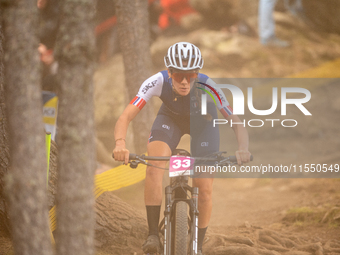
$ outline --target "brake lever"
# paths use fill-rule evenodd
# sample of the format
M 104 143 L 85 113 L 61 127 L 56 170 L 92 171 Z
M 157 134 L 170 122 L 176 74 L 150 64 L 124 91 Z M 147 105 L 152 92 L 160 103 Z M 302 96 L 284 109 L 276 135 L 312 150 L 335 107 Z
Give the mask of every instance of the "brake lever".
M 224 165 L 225 164 L 229 166 L 232 166 L 237 165 L 237 162 L 233 162 L 226 158 L 224 159 L 221 161 L 220 160 L 218 164 Z
M 223 164 L 228 163 L 226 164 L 231 165 L 232 164 L 230 160 L 227 158 L 222 159 L 224 160 L 218 161 L 218 164 Z
M 130 167 L 134 169 L 137 168 L 139 163 L 136 161 L 129 161 L 130 165 Z
M 138 163 L 139 164 L 141 163 L 146 165 L 147 164 L 146 160 L 145 160 L 142 158 L 144 155 L 143 153 L 142 157 L 137 156 L 136 155 L 136 160 L 130 161 L 129 160 L 130 166 L 130 167 L 134 169 L 138 167 Z

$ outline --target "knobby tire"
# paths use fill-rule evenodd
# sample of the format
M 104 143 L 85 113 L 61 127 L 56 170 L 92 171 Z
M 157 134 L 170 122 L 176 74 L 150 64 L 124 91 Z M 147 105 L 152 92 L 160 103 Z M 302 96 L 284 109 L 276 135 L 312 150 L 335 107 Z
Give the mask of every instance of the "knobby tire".
M 175 228 L 174 249 L 174 253 L 172 254 L 181 255 L 187 255 L 188 247 L 187 236 L 188 238 L 188 217 L 187 210 L 188 206 L 186 202 L 181 201 L 176 204 L 175 223 L 176 221 Z

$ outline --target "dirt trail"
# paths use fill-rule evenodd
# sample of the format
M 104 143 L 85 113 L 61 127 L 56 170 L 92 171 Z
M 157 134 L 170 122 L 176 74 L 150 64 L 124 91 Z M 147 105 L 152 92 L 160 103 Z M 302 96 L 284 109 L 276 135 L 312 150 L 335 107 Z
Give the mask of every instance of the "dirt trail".
M 213 211 L 204 248 L 208 254 L 289 254 L 293 255 L 322 254 L 340 254 L 340 220 L 340 184 L 339 179 L 316 179 L 242 178 L 233 179 L 225 178 L 216 178 L 214 182 L 213 201 Z M 294 129 L 272 128 L 255 129 L 249 128 L 251 142 L 250 147 L 255 159 L 251 165 L 258 165 L 262 163 L 269 163 L 275 165 L 283 165 L 312 163 L 323 164 L 340 164 L 340 142 L 338 138 L 340 123 L 339 115 L 340 111 L 340 102 L 338 98 L 340 87 L 338 83 L 334 84 L 326 84 L 310 89 L 314 99 L 306 106 L 313 114 L 313 118 L 307 119 L 296 111 L 286 118 L 296 118 L 299 122 L 299 126 Z M 143 182 L 130 187 L 113 192 L 130 204 L 145 216 L 145 209 L 143 199 Z M 228 150 L 231 155 L 237 146 L 235 139 L 228 139 L 228 144 L 224 149 Z M 222 132 L 222 139 L 234 136 L 228 126 L 229 131 Z M 188 136 L 183 138 L 180 147 L 187 149 Z M 262 99 L 262 103 L 267 104 L 266 99 Z M 271 118 L 281 118 L 275 115 Z

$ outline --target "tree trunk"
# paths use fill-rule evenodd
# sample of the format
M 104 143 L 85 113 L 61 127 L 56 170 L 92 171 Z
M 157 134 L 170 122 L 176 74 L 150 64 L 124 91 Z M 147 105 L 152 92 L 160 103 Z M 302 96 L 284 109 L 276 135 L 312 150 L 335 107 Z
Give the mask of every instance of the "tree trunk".
M 5 105 L 4 88 L 4 70 L 3 59 L 4 53 L 3 48 L 4 40 L 2 23 L 0 19 L 0 227 L 2 234 L 8 233 L 9 231 L 7 210 L 4 191 L 4 177 L 8 170 L 9 164 L 9 145 L 8 136 L 7 121 Z M 2 9 L 0 5 L 0 17 L 2 17 Z
M 37 21 L 38 15 L 35 1 L 18 0 L 9 2 L 3 11 L 5 43 L 5 95 L 8 120 L 8 128 L 10 140 L 10 149 L 11 165 L 6 180 L 6 191 L 9 203 L 9 213 L 11 221 L 13 242 L 15 254 L 52 254 L 51 239 L 50 241 L 46 189 L 46 167 L 45 138 L 43 128 L 42 101 L 41 97 L 39 63 L 37 31 Z
M 91 0 L 64 0 L 62 8 L 62 17 L 56 51 L 56 57 L 59 63 L 60 92 L 59 97 L 58 121 L 59 131 L 58 137 L 59 157 L 59 169 L 57 199 L 57 228 L 56 232 L 57 254 L 64 255 L 73 254 L 94 254 L 94 226 L 95 222 L 94 205 L 94 174 L 96 165 L 95 158 L 94 115 L 93 99 L 94 49 L 94 28 L 93 19 L 95 11 L 94 7 L 95 1 Z
M 141 254 L 141 247 L 147 236 L 147 230 L 146 219 L 139 214 L 134 208 L 117 197 L 111 192 L 106 192 L 97 198 L 96 205 L 97 220 L 96 231 L 96 244 L 98 249 L 105 254 L 115 255 L 128 254 Z
M 148 3 L 144 0 L 117 0 L 116 5 L 116 9 L 118 24 L 118 30 L 121 50 L 123 55 L 125 72 L 125 79 L 129 100 L 132 100 L 136 95 L 143 81 L 151 75 L 151 70 L 152 64 L 151 60 L 149 34 L 148 11 L 147 7 Z M 149 107 L 144 107 L 132 123 L 135 146 L 137 153 L 142 153 L 146 151 L 147 142 L 154 117 L 153 110 L 149 102 Z

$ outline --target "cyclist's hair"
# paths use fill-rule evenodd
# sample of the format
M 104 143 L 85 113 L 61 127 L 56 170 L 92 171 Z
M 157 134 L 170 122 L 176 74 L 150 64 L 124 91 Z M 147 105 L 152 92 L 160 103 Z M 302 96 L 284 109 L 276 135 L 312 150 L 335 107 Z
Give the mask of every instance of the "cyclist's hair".
M 203 65 L 204 62 L 200 51 L 199 48 L 192 44 L 187 42 L 179 42 L 169 47 L 167 54 L 164 58 L 165 66 L 170 69 L 187 70 L 191 70 L 200 69 L 204 66 Z

